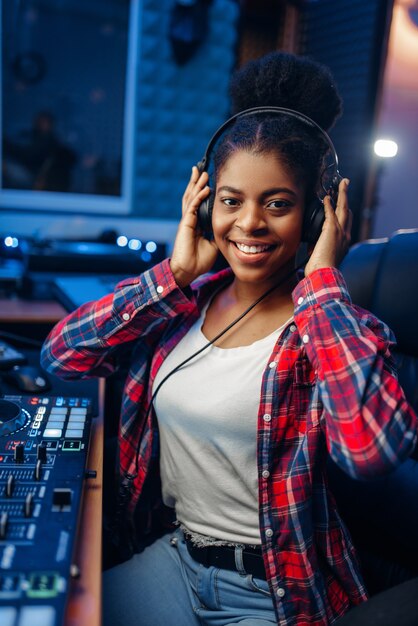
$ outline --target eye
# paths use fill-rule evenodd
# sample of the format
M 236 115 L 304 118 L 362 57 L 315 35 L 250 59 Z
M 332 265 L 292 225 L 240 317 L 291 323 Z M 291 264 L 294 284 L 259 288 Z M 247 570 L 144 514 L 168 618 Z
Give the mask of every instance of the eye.
M 266 208 L 271 214 L 278 215 L 282 215 L 288 212 L 292 205 L 292 203 L 287 200 L 281 199 L 276 199 L 267 203 Z
M 230 207 L 235 207 L 239 205 L 239 200 L 235 198 L 228 197 L 226 198 L 221 198 L 221 202 L 227 206 Z
M 291 204 L 289 201 L 281 199 L 271 200 L 267 205 L 267 208 L 278 209 L 286 208 L 291 206 Z

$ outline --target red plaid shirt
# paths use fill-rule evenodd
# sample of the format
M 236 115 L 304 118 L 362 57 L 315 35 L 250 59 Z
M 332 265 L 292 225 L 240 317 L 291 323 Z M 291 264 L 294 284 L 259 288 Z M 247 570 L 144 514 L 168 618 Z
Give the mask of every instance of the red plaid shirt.
M 277 342 L 264 371 L 258 416 L 257 453 L 259 480 L 259 518 L 265 566 L 276 608 L 277 622 L 282 626 L 331 624 L 350 607 L 366 599 L 366 594 L 350 537 L 336 509 L 334 499 L 327 487 L 325 464 L 327 454 L 352 477 L 366 479 L 391 470 L 411 453 L 416 443 L 417 419 L 398 384 L 390 351 L 393 338 L 389 329 L 372 315 L 352 304 L 339 270 L 329 268 L 316 271 L 299 282 L 293 293 L 295 307 L 294 322 L 289 323 Z M 69 379 L 110 375 L 118 365 L 118 357 L 128 342 L 135 342 L 124 390 L 120 427 L 120 472 L 133 477 L 132 487 L 128 494 L 128 512 L 132 515 L 137 506 L 145 479 L 149 474 L 158 470 L 158 430 L 154 410 L 148 412 L 153 381 L 162 362 L 199 316 L 202 307 L 215 290 L 233 278 L 229 270 L 201 279 L 184 292 L 176 285 L 167 260 L 140 276 L 120 282 L 112 294 L 96 302 L 87 303 L 56 325 L 43 347 L 43 365 L 53 373 Z

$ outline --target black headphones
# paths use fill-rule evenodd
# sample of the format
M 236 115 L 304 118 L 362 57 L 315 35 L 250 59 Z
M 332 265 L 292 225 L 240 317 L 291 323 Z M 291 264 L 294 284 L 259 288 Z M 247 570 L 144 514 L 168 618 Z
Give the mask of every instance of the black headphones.
M 225 130 L 231 126 L 239 118 L 251 115 L 264 114 L 287 114 L 304 122 L 316 130 L 328 145 L 328 151 L 331 155 L 333 161 L 321 172 L 320 181 L 325 196 L 329 194 L 335 206 L 338 193 L 338 187 L 342 177 L 338 170 L 338 157 L 333 144 L 328 134 L 313 120 L 307 116 L 292 109 L 278 107 L 267 106 L 263 107 L 256 107 L 244 110 L 231 117 L 219 127 L 210 140 L 202 159 L 197 165 L 200 172 L 207 171 L 211 154 L 215 145 Z M 316 196 L 305 209 L 301 240 L 310 243 L 315 243 L 321 233 L 324 217 L 323 201 L 320 196 Z M 198 211 L 198 223 L 203 233 L 207 236 L 212 236 L 212 214 L 215 194 L 211 193 L 200 205 Z M 331 182 L 327 187 L 323 183 L 324 177 L 331 170 Z

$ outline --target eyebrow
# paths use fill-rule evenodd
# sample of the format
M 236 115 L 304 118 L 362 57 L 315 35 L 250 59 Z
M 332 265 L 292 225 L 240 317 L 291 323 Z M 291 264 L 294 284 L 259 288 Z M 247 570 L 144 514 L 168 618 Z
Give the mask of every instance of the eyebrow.
M 298 196 L 292 189 L 285 187 L 275 187 L 264 191 L 261 195 L 261 197 L 268 197 L 275 194 L 280 193 L 285 193 L 294 197 Z M 216 190 L 219 192 L 223 192 L 234 193 L 238 195 L 242 193 L 240 190 L 230 186 L 222 186 Z

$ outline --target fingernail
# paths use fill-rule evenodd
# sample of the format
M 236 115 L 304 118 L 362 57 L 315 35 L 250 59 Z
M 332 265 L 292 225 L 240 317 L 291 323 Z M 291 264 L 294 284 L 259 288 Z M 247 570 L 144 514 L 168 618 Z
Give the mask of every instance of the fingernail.
M 349 186 L 350 182 L 351 181 L 347 178 L 343 179 L 345 180 L 346 186 Z

